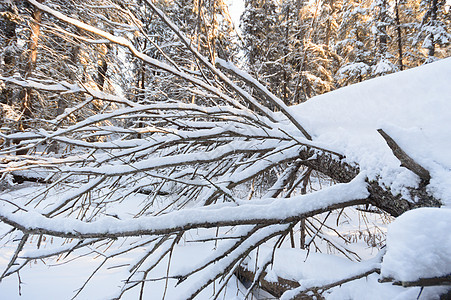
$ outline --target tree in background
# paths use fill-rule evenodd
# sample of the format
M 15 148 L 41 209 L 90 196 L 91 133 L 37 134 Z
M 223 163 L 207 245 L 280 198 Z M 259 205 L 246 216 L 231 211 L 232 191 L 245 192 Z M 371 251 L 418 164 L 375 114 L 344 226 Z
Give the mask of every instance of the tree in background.
M 315 95 L 329 91 L 333 88 L 332 75 L 336 58 L 330 46 L 337 23 L 333 20 L 339 6 L 333 1 L 323 5 L 319 2 L 308 2 L 297 0 L 280 2 L 270 1 L 248 1 L 242 19 L 243 36 L 245 41 L 244 50 L 247 60 L 247 66 L 252 74 L 267 84 L 271 91 L 281 98 L 288 104 L 294 104 L 302 102 Z
M 445 6 L 444 1 L 398 1 L 376 0 L 374 1 L 283 1 L 279 2 L 265 1 L 247 1 L 242 20 L 244 43 L 244 50 L 247 60 L 247 67 L 252 74 L 267 83 L 269 89 L 288 103 L 297 103 L 344 85 L 361 81 L 419 65 L 436 57 L 446 57 L 449 46 L 449 10 Z
M 1 14 L 0 20 L 1 48 L 1 62 L 2 76 L 12 76 L 16 74 L 23 73 L 24 69 L 24 48 L 18 41 L 22 39 L 23 32 L 26 27 L 24 20 L 18 15 L 18 9 L 23 9 L 23 6 L 16 7 L 13 3 L 7 2 L 0 4 Z M 0 102 L 2 105 L 2 114 L 4 118 L 4 125 L 10 125 L 20 119 L 20 110 L 21 94 L 22 90 L 6 84 L 2 81 L 1 90 Z
M 339 85 L 346 85 L 350 83 L 360 82 L 371 77 L 374 55 L 372 43 L 372 35 L 369 29 L 369 9 L 361 3 L 354 1 L 347 1 L 344 5 L 339 19 L 341 20 L 337 34 L 337 40 L 335 48 L 341 59 L 340 68 L 335 75 Z
M 343 85 L 366 79 L 420 65 L 427 61 L 433 60 L 433 55 L 437 58 L 442 58 L 447 56 L 446 52 L 449 44 L 449 34 L 445 24 L 449 18 L 449 12 L 445 14 L 444 3 L 440 6 L 434 1 L 427 2 L 419 1 L 385 1 L 380 0 L 371 2 L 348 2 L 342 13 L 342 20 L 339 38 L 337 45 L 338 54 L 344 59 L 337 78 Z M 442 48 L 438 51 L 433 51 L 438 44 Z M 434 13 L 440 7 L 441 14 Z M 425 24 L 438 24 L 431 27 Z M 438 20 L 438 14 L 440 20 L 436 22 L 432 19 Z M 435 40 L 440 42 L 428 43 Z
M 451 43 L 451 33 L 449 32 L 450 20 L 449 6 L 448 8 L 448 12 L 445 11 L 445 1 L 431 0 L 424 0 L 420 2 L 420 14 L 423 14 L 421 20 L 417 26 L 417 33 L 416 42 L 421 45 L 422 48 L 427 49 L 427 57 L 426 62 L 430 62 L 435 60 L 437 55 L 439 57 L 443 55 L 443 47 L 445 47 Z

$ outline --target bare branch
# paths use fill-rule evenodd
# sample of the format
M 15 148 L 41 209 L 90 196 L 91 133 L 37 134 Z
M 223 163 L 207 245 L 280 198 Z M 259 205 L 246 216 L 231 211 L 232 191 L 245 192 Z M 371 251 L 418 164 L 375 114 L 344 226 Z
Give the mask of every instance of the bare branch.
M 392 151 L 395 156 L 401 161 L 401 166 L 405 167 L 420 177 L 424 185 L 428 184 L 431 178 L 429 172 L 420 165 L 413 160 L 383 129 L 378 129 L 379 134 L 383 137 Z

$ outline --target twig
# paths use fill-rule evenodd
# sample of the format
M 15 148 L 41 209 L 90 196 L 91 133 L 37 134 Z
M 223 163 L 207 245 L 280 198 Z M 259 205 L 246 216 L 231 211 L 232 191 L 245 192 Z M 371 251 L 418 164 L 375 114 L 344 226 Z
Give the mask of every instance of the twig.
M 318 291 L 324 292 L 324 291 L 332 288 L 346 283 L 352 281 L 371 275 L 373 273 L 380 273 L 380 268 L 373 268 L 360 274 L 348 277 L 331 283 L 320 286 L 316 286 L 308 288 L 303 288 L 302 286 L 296 289 L 294 294 L 290 295 L 291 297 L 285 299 L 297 299 L 300 295 L 304 295 L 308 293 L 309 292 L 320 292 Z

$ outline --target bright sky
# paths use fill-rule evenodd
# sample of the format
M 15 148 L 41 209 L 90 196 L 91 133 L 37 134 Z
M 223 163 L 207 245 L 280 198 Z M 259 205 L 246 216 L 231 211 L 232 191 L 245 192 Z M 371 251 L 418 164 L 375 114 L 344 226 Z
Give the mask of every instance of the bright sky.
M 239 28 L 240 17 L 242 13 L 244 10 L 244 0 L 225 0 L 225 2 L 228 6 L 230 14 L 234 23 L 236 29 L 238 30 Z

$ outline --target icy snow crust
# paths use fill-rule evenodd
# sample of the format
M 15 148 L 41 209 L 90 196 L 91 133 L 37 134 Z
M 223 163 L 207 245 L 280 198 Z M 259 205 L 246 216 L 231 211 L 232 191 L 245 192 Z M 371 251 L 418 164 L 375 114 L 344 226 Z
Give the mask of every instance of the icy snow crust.
M 383 139 L 376 130 L 382 128 L 393 138 L 408 155 L 430 172 L 432 178 L 428 189 L 448 207 L 451 203 L 451 57 L 420 67 L 370 80 L 316 97 L 296 107 L 294 111 L 308 132 L 312 135 L 315 142 L 320 142 L 333 147 L 335 151 L 343 153 L 350 162 L 357 162 L 362 170 L 366 170 L 370 179 L 378 179 L 390 188 L 394 194 L 401 192 L 405 197 L 409 196 L 402 188 L 406 186 L 417 186 L 418 177 L 400 165 Z

